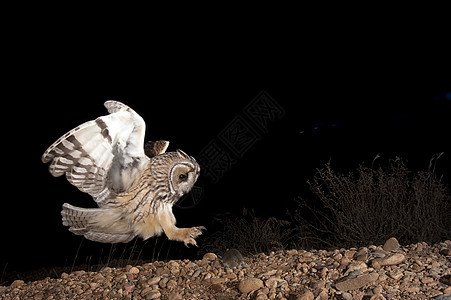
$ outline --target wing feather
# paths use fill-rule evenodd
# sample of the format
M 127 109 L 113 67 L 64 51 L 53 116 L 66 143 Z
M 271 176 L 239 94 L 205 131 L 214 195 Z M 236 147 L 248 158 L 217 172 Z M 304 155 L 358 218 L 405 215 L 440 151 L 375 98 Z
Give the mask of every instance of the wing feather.
M 144 121 L 137 113 L 127 106 L 117 101 L 106 101 L 105 106 L 110 114 L 85 123 L 75 128 L 64 135 L 54 143 L 44 152 L 41 160 L 45 163 L 51 162 L 49 170 L 54 177 L 65 175 L 69 182 L 84 192 L 88 193 L 101 205 L 110 192 L 119 193 L 126 191 L 132 184 L 150 160 L 144 153 L 144 143 L 145 125 Z

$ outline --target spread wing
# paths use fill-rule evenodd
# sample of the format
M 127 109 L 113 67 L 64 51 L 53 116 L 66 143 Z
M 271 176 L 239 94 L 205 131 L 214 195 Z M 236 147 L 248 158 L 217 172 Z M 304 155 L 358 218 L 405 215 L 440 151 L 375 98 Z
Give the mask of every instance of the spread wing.
M 49 172 L 56 177 L 65 174 L 69 182 L 82 191 L 91 195 L 100 207 L 111 192 L 118 193 L 126 191 L 132 184 L 149 162 L 149 158 L 144 153 L 145 122 L 137 113 L 127 106 L 117 101 L 106 101 L 104 105 L 110 114 L 85 123 L 75 128 L 64 135 L 49 147 L 42 156 L 43 163 L 51 162 Z

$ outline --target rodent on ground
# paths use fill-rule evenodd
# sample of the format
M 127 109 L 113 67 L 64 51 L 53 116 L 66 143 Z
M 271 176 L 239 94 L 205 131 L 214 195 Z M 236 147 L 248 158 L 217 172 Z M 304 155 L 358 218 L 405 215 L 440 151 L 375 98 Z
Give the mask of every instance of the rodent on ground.
M 241 264 L 243 261 L 243 257 L 241 253 L 236 249 L 228 249 L 224 254 L 222 258 L 223 259 L 223 263 L 225 267 L 234 268 Z

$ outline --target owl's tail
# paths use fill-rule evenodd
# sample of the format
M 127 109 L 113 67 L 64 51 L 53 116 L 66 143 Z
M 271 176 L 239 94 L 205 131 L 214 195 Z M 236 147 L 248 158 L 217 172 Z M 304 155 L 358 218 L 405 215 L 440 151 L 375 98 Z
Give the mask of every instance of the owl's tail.
M 124 229 L 124 226 L 118 226 L 120 222 L 114 222 L 114 217 L 110 214 L 111 210 L 100 208 L 82 208 L 71 205 L 67 203 L 63 203 L 63 209 L 61 212 L 63 224 L 65 226 L 70 226 L 69 231 L 77 235 L 81 235 L 90 240 L 103 243 L 117 243 L 122 242 L 126 243 L 133 239 L 135 235 L 128 230 Z

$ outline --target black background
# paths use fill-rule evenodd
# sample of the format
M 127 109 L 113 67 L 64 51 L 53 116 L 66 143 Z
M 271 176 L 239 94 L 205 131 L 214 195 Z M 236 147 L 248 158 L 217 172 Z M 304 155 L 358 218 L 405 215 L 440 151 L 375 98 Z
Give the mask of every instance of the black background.
M 451 153 L 449 143 L 451 103 L 450 57 L 445 35 L 433 31 L 419 32 L 416 28 L 381 31 L 378 27 L 351 32 L 348 27 L 305 28 L 283 35 L 269 26 L 245 30 L 239 37 L 225 28 L 206 32 L 206 24 L 189 27 L 181 26 L 167 31 L 166 24 L 139 24 L 129 28 L 118 19 L 92 27 L 84 27 L 80 19 L 72 18 L 67 23 L 63 16 L 51 22 L 46 19 L 31 24 L 12 40 L 18 41 L 8 57 L 8 77 L 4 83 L 9 92 L 3 95 L 8 104 L 4 109 L 2 125 L 5 135 L 3 150 L 6 158 L 1 215 L 2 238 L 0 268 L 9 271 L 72 264 L 81 240 L 62 226 L 60 212 L 63 202 L 83 207 L 93 206 L 93 201 L 62 178 L 53 178 L 39 158 L 49 145 L 72 128 L 106 113 L 102 102 L 111 99 L 122 101 L 141 115 L 147 123 L 146 140 L 166 139 L 171 142 L 168 152 L 179 148 L 195 157 L 213 140 L 263 91 L 285 110 L 284 116 L 268 123 L 267 132 L 214 184 L 206 175 L 198 178 L 204 193 L 200 204 L 189 210 L 175 209 L 179 227 L 209 225 L 216 215 L 228 212 L 240 214 L 243 208 L 253 209 L 258 216 L 283 216 L 287 209 L 292 209 L 297 196 L 308 194 L 306 181 L 313 176 L 314 170 L 330 160 L 337 169 L 349 172 L 362 162 L 370 163 L 378 153 L 386 160 L 399 156 L 406 158 L 411 169 L 426 169 L 433 154 L 444 152 L 437 165 L 446 185 L 450 183 Z M 98 244 L 85 240 L 80 248 L 83 255 L 98 255 Z M 188 249 L 186 255 L 196 253 Z

